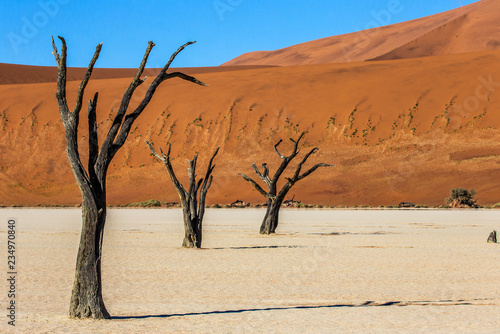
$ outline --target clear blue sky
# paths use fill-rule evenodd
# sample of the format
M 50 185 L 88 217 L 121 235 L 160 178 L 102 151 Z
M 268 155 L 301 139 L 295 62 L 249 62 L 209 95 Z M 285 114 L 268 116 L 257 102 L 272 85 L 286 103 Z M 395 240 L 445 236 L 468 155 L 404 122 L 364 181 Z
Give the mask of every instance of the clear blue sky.
M 316 39 L 360 30 L 377 25 L 392 24 L 438 13 L 476 2 L 464 0 L 330 0 L 301 1 L 289 0 L 88 0 L 1 0 L 2 7 L 0 12 L 1 42 L 0 62 L 20 64 L 51 66 L 55 65 L 51 50 L 50 35 L 66 37 L 68 45 L 68 66 L 86 67 L 98 43 L 103 42 L 103 50 L 95 67 L 137 67 L 150 39 L 156 44 L 147 67 L 162 67 L 173 51 L 186 42 L 193 40 L 199 42 L 182 52 L 174 63 L 174 67 L 217 66 L 245 52 L 261 50 L 272 50 Z

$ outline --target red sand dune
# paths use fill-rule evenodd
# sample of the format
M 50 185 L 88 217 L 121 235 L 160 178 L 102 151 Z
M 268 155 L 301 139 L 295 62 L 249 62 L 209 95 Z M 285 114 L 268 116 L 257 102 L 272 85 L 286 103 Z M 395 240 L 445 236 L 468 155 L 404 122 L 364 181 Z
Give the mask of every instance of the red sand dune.
M 500 49 L 500 0 L 484 0 L 467 6 L 435 15 L 401 23 L 343 35 L 324 38 L 273 51 L 262 51 L 246 53 L 222 65 L 270 65 L 287 66 L 341 62 L 356 62 L 368 60 L 382 60 L 453 54 L 460 53 L 493 50 Z M 387 18 L 383 17 L 377 21 L 381 23 Z
M 253 174 L 251 164 L 267 162 L 273 171 L 280 161 L 271 147 L 279 138 L 296 137 L 302 131 L 308 131 L 301 154 L 316 145 L 321 149 L 307 164 L 326 162 L 337 166 L 319 170 L 293 188 L 289 196 L 304 202 L 334 205 L 388 205 L 406 201 L 431 205 L 442 204 L 450 189 L 456 187 L 475 188 L 481 204 L 492 204 L 500 201 L 500 158 L 498 154 L 500 147 L 500 50 L 453 55 L 383 61 L 266 68 L 224 72 L 199 73 L 195 75 L 211 87 L 201 87 L 179 80 L 171 80 L 163 84 L 135 125 L 126 144 L 114 160 L 108 175 L 108 199 L 110 204 L 122 204 L 147 200 L 178 201 L 177 196 L 162 165 L 153 159 L 143 140 L 150 140 L 158 147 L 173 143 L 174 168 L 184 181 L 187 170 L 186 158 L 200 151 L 201 171 L 215 147 L 221 146 L 214 174 L 214 183 L 208 195 L 208 203 L 229 203 L 239 199 L 255 204 L 264 202 L 263 198 L 235 173 Z M 76 204 L 81 201 L 65 153 L 65 140 L 55 98 L 55 82 L 48 83 L 0 85 L 0 205 Z M 90 79 L 86 99 L 99 90 L 98 123 L 102 139 L 130 78 Z M 80 133 L 81 156 L 85 159 L 87 139 L 84 118 Z M 73 105 L 79 81 L 68 82 L 68 101 Z M 282 143 L 283 154 L 290 150 L 290 142 Z M 144 95 L 145 85 L 136 92 Z
M 36 83 L 55 82 L 57 75 L 57 67 L 48 67 L 8 64 L 0 63 L 0 85 L 5 84 Z M 191 75 L 203 73 L 221 72 L 260 68 L 268 66 L 255 66 L 252 65 L 248 66 L 207 67 L 189 68 L 173 68 L 169 71 L 180 71 Z M 95 68 L 92 74 L 92 79 L 128 78 L 133 77 L 138 69 L 124 69 L 102 68 Z M 86 71 L 86 68 L 68 68 L 67 75 L 68 81 L 81 80 Z M 144 71 L 144 76 L 156 76 L 160 69 L 149 68 Z

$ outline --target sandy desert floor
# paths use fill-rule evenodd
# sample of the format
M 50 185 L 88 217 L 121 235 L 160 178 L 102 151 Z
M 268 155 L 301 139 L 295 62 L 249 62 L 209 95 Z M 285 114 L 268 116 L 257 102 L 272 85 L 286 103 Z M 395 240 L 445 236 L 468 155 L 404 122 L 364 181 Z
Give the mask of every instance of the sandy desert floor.
M 158 209 L 143 210 L 113 209 L 109 211 L 104 243 L 103 278 L 104 300 L 113 319 L 104 321 L 72 320 L 67 316 L 80 228 L 80 211 L 76 209 L 1 209 L 0 246 L 6 263 L 7 218 L 17 219 L 18 305 L 16 333 L 348 333 L 352 332 L 389 333 L 497 333 L 500 326 L 500 244 L 486 244 L 490 230 L 499 229 L 500 210 L 405 210 L 356 210 L 283 210 L 279 234 L 269 237 L 261 236 L 256 232 L 264 212 L 257 209 L 207 210 L 203 250 L 180 249 L 183 235 L 180 210 Z M 1 309 L 6 313 L 7 283 L 2 279 Z M 13 332 L 2 314 L 0 332 Z

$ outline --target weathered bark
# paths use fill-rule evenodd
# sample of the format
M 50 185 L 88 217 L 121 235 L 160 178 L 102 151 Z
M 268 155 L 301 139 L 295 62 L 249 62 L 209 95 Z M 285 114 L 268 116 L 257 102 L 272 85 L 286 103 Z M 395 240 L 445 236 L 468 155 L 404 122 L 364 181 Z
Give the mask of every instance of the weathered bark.
M 267 210 L 261 225 L 260 228 L 260 234 L 265 234 L 269 235 L 270 234 L 275 233 L 278 224 L 279 218 L 279 211 L 281 204 L 277 201 L 268 200 L 267 205 Z
M 206 194 L 212 183 L 213 178 L 212 173 L 215 167 L 213 161 L 219 150 L 219 146 L 215 151 L 210 160 L 206 172 L 205 177 L 196 181 L 196 167 L 198 155 L 197 153 L 191 162 L 188 160 L 190 166 L 188 170 L 189 178 L 189 187 L 187 192 L 176 176 L 170 161 L 171 143 L 166 154 L 161 150 L 161 155 L 157 153 L 149 142 L 145 141 L 155 157 L 162 161 L 178 193 L 183 210 L 183 216 L 185 232 L 182 247 L 189 248 L 201 248 L 202 240 L 202 226 L 205 209 Z M 199 204 L 198 201 L 198 192 L 199 194 Z
M 74 283 L 71 298 L 70 317 L 106 319 L 110 317 L 102 298 L 101 271 L 102 242 L 103 232 L 106 216 L 106 208 L 100 208 L 94 203 L 87 203 L 84 201 L 82 205 L 82 219 L 83 221 L 80 245 L 77 258 Z
M 98 45 L 84 77 L 79 87 L 74 110 L 70 112 L 66 98 L 66 69 L 67 47 L 64 38 L 59 37 L 62 43 L 61 56 L 52 38 L 53 52 L 58 68 L 57 87 L 56 96 L 62 121 L 65 129 L 66 145 L 66 152 L 74 175 L 82 195 L 82 230 L 76 264 L 74 281 L 69 312 L 71 318 L 85 318 L 106 319 L 110 317 L 102 299 L 101 267 L 103 235 L 106 219 L 106 181 L 107 171 L 113 157 L 126 141 L 132 124 L 147 106 L 159 84 L 165 80 L 174 77 L 178 77 L 202 85 L 206 85 L 196 79 L 181 73 L 165 74 L 177 54 L 192 42 L 187 43 L 179 48 L 151 84 L 139 106 L 132 112 L 126 115 L 131 98 L 136 88 L 146 80 L 140 79 L 151 51 L 154 46 L 154 42 L 149 42 L 145 54 L 134 78 L 125 93 L 112 125 L 99 151 L 96 114 L 98 96 L 96 92 L 88 107 L 89 149 L 88 169 L 85 169 L 80 158 L 78 143 L 78 132 L 79 116 L 82 106 L 84 92 L 102 48 L 102 44 Z
M 267 198 L 267 210 L 260 228 L 260 234 L 271 234 L 275 233 L 279 220 L 279 210 L 289 191 L 297 181 L 304 179 L 320 167 L 331 167 L 331 165 L 321 163 L 317 164 L 305 172 L 301 174 L 302 166 L 310 156 L 318 151 L 317 147 L 313 148 L 310 152 L 305 155 L 303 159 L 298 165 L 292 178 L 286 178 L 287 182 L 277 193 L 277 182 L 289 164 L 299 153 L 298 146 L 305 133 L 304 131 L 297 140 L 290 139 L 294 144 L 292 153 L 287 157 L 279 152 L 278 147 L 282 142 L 281 138 L 273 147 L 277 155 L 283 160 L 272 179 L 269 177 L 269 169 L 266 163 L 262 164 L 263 172 L 260 171 L 254 163 L 252 166 L 255 172 L 259 177 L 268 187 L 268 191 L 266 191 L 255 181 L 245 174 L 239 173 L 245 180 L 253 185 L 263 196 Z

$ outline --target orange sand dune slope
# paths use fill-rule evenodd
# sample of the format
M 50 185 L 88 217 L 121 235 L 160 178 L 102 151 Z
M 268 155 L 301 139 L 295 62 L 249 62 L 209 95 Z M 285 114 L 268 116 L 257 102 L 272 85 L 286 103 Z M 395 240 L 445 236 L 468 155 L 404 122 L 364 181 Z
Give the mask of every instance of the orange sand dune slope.
M 344 35 L 329 37 L 296 45 L 273 51 L 261 51 L 244 54 L 222 65 L 271 65 L 286 66 L 340 62 L 354 62 L 375 59 L 397 59 L 480 51 L 495 50 L 500 48 L 500 1 L 494 0 L 483 0 L 476 3 L 450 11 L 414 20 Z M 384 16 L 393 17 L 388 10 L 388 15 Z M 386 23 L 379 19 L 379 23 Z
M 57 77 L 57 67 L 50 67 L 22 65 L 0 63 L 0 85 L 6 84 L 40 83 L 49 82 L 55 82 Z M 92 74 L 92 79 L 128 78 L 133 77 L 138 69 L 95 68 Z M 172 68 L 171 71 L 181 71 L 187 74 L 193 74 L 217 72 L 261 68 L 264 66 L 229 66 L 227 67 Z M 73 68 L 69 67 L 67 73 L 67 81 L 81 80 L 87 69 L 85 68 Z M 144 71 L 144 76 L 156 76 L 160 69 L 149 68 Z
M 271 148 L 280 138 L 297 137 L 300 132 L 307 131 L 303 152 L 317 145 L 321 149 L 307 164 L 326 162 L 336 166 L 319 170 L 293 188 L 290 197 L 307 202 L 335 205 L 385 205 L 408 201 L 424 204 L 441 204 L 451 188 L 460 186 L 477 189 L 482 203 L 500 203 L 500 112 L 500 50 L 475 53 L 386 61 L 295 66 L 197 74 L 198 78 L 211 86 L 201 87 L 179 80 L 170 80 L 159 87 L 151 103 L 135 124 L 126 144 L 116 157 L 109 171 L 108 196 L 109 204 L 122 204 L 153 199 L 168 201 L 178 200 L 162 165 L 154 160 L 143 140 L 151 140 L 157 148 L 171 142 L 174 166 L 185 183 L 186 158 L 200 151 L 200 166 L 218 145 L 221 149 L 216 162 L 215 180 L 208 198 L 209 203 L 229 203 L 238 199 L 259 203 L 265 200 L 238 176 L 237 172 L 252 174 L 251 164 L 267 162 L 273 171 L 281 161 Z M 0 85 L 0 205 L 75 204 L 81 200 L 65 154 L 65 141 L 54 94 L 55 83 Z M 87 89 L 86 100 L 99 90 L 98 121 L 101 141 L 109 127 L 122 95 L 131 79 L 92 79 Z M 87 141 L 85 114 L 82 110 L 80 153 L 85 162 Z M 79 82 L 68 82 L 68 100 L 72 107 Z M 289 140 L 282 143 L 283 154 L 290 149 Z M 136 93 L 144 94 L 147 83 Z M 137 105 L 141 100 L 134 98 L 132 102 Z

